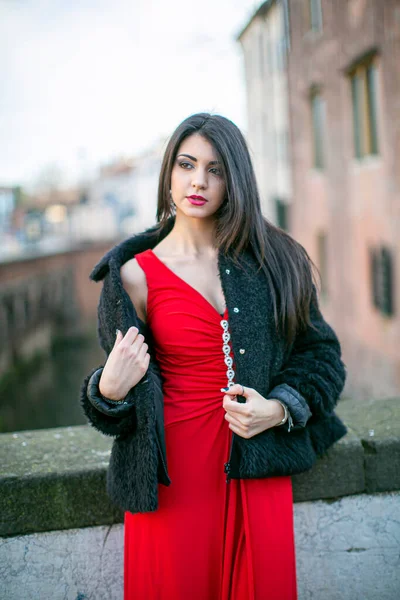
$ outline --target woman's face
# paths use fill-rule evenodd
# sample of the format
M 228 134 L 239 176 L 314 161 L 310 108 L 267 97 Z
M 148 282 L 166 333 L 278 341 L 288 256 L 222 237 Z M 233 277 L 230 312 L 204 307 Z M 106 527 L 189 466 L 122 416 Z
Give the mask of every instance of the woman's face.
M 182 142 L 178 150 L 171 174 L 171 184 L 172 198 L 176 206 L 177 212 L 182 211 L 186 216 L 202 218 L 213 216 L 223 202 L 225 197 L 226 185 L 222 173 L 222 169 L 213 146 L 199 134 L 193 134 Z

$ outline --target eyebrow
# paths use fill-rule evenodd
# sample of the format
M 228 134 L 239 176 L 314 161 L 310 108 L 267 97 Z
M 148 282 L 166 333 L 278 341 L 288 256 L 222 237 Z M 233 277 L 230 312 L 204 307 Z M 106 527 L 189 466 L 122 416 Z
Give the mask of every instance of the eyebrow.
M 195 162 L 197 162 L 197 159 L 194 157 L 188 154 L 179 154 L 177 158 L 180 156 L 183 156 L 188 158 L 194 161 Z M 221 163 L 218 161 L 211 161 L 207 164 L 212 165 L 216 165 Z

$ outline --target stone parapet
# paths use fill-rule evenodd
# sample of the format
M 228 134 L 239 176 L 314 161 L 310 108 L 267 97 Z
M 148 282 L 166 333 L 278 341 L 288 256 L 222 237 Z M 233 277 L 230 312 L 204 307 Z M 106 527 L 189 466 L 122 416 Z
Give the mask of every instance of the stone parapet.
M 0 480 L 0 536 L 13 536 L 31 533 L 111 524 L 123 522 L 123 513 L 111 504 L 105 490 L 105 482 L 112 441 L 89 426 L 80 426 L 11 433 L 0 435 L 0 461 L 2 465 Z M 310 471 L 293 477 L 294 502 L 321 500 L 331 500 L 350 495 L 400 490 L 400 401 L 396 398 L 377 401 L 358 402 L 347 399 L 340 401 L 337 411 L 350 430 Z

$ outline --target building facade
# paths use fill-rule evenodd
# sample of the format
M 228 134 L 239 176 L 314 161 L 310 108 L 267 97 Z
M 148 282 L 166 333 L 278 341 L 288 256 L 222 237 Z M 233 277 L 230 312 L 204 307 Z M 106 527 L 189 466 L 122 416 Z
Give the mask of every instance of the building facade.
M 321 309 L 339 334 L 348 371 L 347 393 L 359 396 L 386 397 L 400 393 L 400 111 L 400 0 L 269 0 L 261 5 L 238 37 L 244 51 L 248 108 L 248 141 L 253 154 L 265 216 L 275 223 L 286 228 L 307 250 L 321 273 Z
M 362 396 L 384 397 L 399 394 L 400 387 L 400 161 L 400 4 L 397 0 L 290 0 L 291 49 L 288 60 L 289 101 L 293 187 L 291 233 L 306 247 L 321 273 L 323 310 L 339 333 L 349 374 L 347 391 Z
M 288 6 L 285 0 L 270 0 L 263 3 L 238 37 L 243 49 L 246 79 L 248 132 L 247 139 L 255 168 L 261 199 L 263 213 L 269 220 L 287 230 L 289 223 L 289 208 L 291 200 L 291 181 L 289 151 L 289 127 L 287 61 L 287 53 L 289 48 L 288 21 Z

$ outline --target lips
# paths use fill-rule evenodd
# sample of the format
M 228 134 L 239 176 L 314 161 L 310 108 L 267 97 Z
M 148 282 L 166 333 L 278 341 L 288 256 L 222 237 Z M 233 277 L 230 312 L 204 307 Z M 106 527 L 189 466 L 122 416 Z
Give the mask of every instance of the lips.
M 204 205 L 207 201 L 204 197 L 196 195 L 192 195 L 192 196 L 187 197 L 188 200 L 191 204 L 199 206 Z

